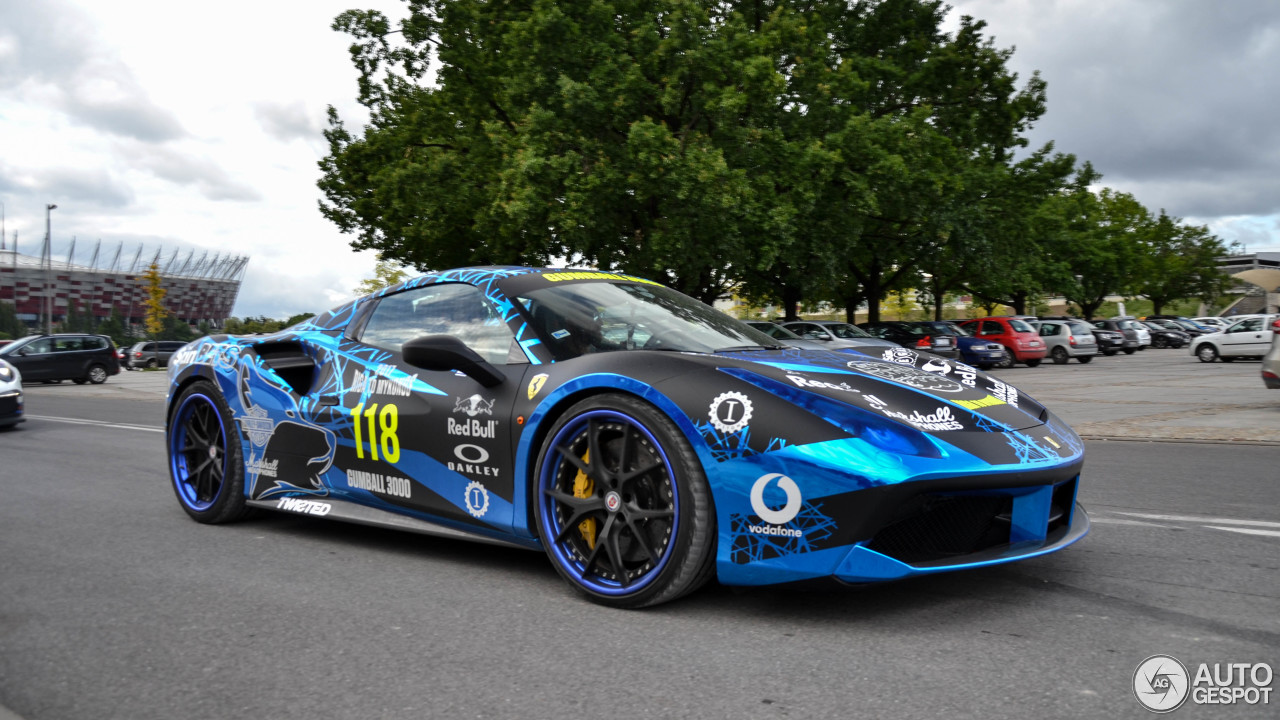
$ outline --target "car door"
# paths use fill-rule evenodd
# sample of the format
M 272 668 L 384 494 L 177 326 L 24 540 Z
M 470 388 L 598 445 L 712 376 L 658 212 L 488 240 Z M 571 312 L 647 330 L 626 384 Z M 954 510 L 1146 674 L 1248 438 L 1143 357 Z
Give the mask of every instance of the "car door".
M 6 356 L 7 360 L 17 368 L 25 381 L 34 381 L 52 379 L 55 375 L 54 355 L 52 338 L 41 338 L 30 342 Z
M 1270 344 L 1271 334 L 1264 326 L 1264 318 L 1250 318 L 1239 322 L 1229 328 L 1221 341 L 1221 355 L 1230 357 L 1249 356 L 1260 356 L 1265 355 Z
M 359 329 L 338 350 L 348 360 L 342 363 L 339 392 L 323 391 L 318 404 L 333 406 L 345 420 L 340 427 L 330 480 L 334 491 L 364 504 L 395 506 L 463 525 L 507 529 L 512 526 L 514 495 L 524 487 L 514 479 L 514 448 L 522 418 L 514 419 L 512 409 L 529 364 L 499 312 L 476 287 L 463 283 L 437 283 L 382 297 Z M 406 363 L 401 349 L 405 342 L 424 336 L 454 337 L 481 356 L 502 378 L 492 387 L 458 370 L 427 370 Z

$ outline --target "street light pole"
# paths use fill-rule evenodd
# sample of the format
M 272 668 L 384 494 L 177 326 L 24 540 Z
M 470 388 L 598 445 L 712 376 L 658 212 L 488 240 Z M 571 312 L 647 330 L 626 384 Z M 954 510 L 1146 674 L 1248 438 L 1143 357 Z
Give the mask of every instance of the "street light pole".
M 51 211 L 57 208 L 57 204 L 46 204 L 46 213 L 45 266 L 45 302 L 46 306 L 45 329 L 45 334 L 52 334 L 52 315 L 54 307 L 54 300 L 52 294 L 51 265 Z

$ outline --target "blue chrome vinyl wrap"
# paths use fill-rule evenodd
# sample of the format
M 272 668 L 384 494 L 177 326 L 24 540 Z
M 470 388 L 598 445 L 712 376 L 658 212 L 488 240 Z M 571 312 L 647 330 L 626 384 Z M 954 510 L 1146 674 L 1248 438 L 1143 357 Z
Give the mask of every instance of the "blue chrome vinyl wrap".
M 245 493 L 256 502 L 288 497 L 344 500 L 393 514 L 426 520 L 468 533 L 539 549 L 531 491 L 542 446 L 553 424 L 577 401 L 600 392 L 624 393 L 644 400 L 669 418 L 693 449 L 711 492 L 715 510 L 717 577 L 725 584 L 760 585 L 826 578 L 852 583 L 884 581 L 1034 557 L 1069 546 L 1087 533 L 1090 520 L 1074 500 L 1084 460 L 1084 445 L 1072 430 L 1035 400 L 964 363 L 897 348 L 875 355 L 789 349 L 707 354 L 640 351 L 599 353 L 556 363 L 502 287 L 504 281 L 544 270 L 503 266 L 430 273 L 344 305 L 271 336 L 201 338 L 174 355 L 169 367 L 170 403 L 187 383 L 199 378 L 215 382 L 233 415 L 245 462 Z M 350 428 L 352 408 L 375 402 L 368 387 L 351 385 L 355 372 L 368 373 L 420 397 L 454 401 L 457 391 L 394 367 L 391 353 L 354 342 L 344 332 L 383 296 L 441 281 L 473 284 L 498 308 L 528 362 L 508 369 L 518 396 L 505 414 L 494 418 L 512 427 L 507 484 L 487 483 L 482 511 L 454 487 L 460 479 L 449 461 L 406 446 L 397 466 L 416 492 L 438 502 L 445 514 L 429 514 L 354 485 L 341 464 L 358 449 Z M 955 530 L 963 553 L 946 544 L 931 555 L 904 551 L 913 527 L 926 528 L 950 506 L 993 508 L 980 524 Z M 294 388 L 262 348 L 275 348 L 316 366 L 311 388 Z

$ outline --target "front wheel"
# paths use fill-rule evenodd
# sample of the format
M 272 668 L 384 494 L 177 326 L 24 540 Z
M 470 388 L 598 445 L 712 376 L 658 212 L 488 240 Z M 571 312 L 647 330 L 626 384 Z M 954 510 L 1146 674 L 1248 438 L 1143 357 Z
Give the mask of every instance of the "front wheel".
M 1014 366 L 1015 360 L 1013 355 L 1010 350 L 1006 346 L 1003 350 L 1001 359 L 995 364 L 995 367 L 1000 368 L 1010 368 Z
M 1083 364 L 1087 364 L 1093 360 L 1095 356 L 1083 356 L 1078 358 L 1077 358 L 1079 362 Z
M 554 567 L 571 585 L 595 602 L 619 608 L 637 608 L 670 601 L 696 589 L 710 578 L 714 567 L 716 530 L 713 503 L 706 477 L 693 450 L 674 423 L 654 407 L 632 396 L 612 394 L 591 397 L 574 405 L 555 423 L 540 453 L 535 480 L 537 529 Z
M 1133 348 L 1126 348 L 1122 351 L 1126 354 L 1131 355 L 1135 353 L 1137 349 Z
M 1043 360 L 1040 357 L 1035 359 L 1029 359 L 1025 361 L 1026 366 L 1030 368 L 1034 368 L 1039 366 Z
M 1218 353 L 1215 347 L 1209 344 L 1200 345 L 1196 350 L 1196 355 L 1199 360 L 1204 363 L 1213 363 L 1218 357 Z
M 247 514 L 244 492 L 244 472 L 241 449 L 231 411 L 213 384 L 202 380 L 187 387 L 176 399 L 167 434 L 167 442 L 171 479 L 180 504 L 189 516 L 201 523 L 214 524 L 236 520 Z

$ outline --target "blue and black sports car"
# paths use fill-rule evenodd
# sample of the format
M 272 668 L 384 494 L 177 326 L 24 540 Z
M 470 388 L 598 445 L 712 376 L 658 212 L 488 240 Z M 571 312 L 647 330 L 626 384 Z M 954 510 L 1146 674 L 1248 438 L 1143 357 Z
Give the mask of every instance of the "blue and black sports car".
M 271 336 L 203 338 L 171 358 L 167 443 L 173 487 L 184 510 L 200 523 L 228 522 L 259 508 L 382 525 L 542 550 L 571 585 L 598 603 L 635 608 L 673 600 L 715 577 L 724 584 L 757 585 L 817 580 L 866 583 L 1005 562 L 1059 550 L 1084 536 L 1090 521 L 1075 501 L 1084 447 L 1073 431 L 1030 397 L 970 366 L 901 348 L 866 356 L 789 347 L 673 290 L 637 277 L 597 271 L 495 267 L 431 273 L 359 299 Z

